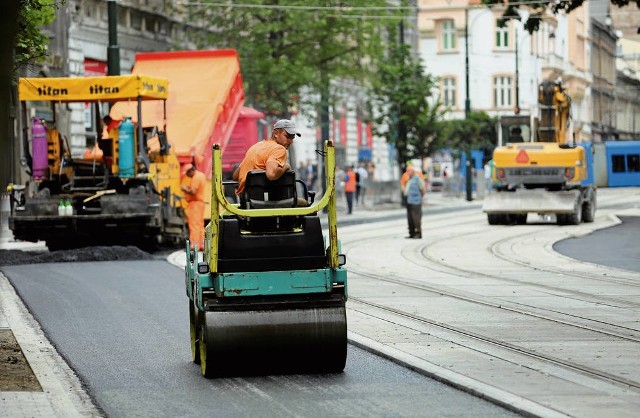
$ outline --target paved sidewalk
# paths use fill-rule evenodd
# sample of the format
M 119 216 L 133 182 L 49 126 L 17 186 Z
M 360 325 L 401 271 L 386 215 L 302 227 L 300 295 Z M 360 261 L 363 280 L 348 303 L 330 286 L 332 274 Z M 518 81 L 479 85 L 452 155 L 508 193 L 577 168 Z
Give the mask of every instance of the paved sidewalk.
M 0 272 L 0 331 L 11 331 L 41 386 L 42 391 L 0 391 L 0 418 L 41 417 L 97 417 L 102 415 L 85 392 L 79 379 L 49 342 L 38 324 L 25 307 L 6 277 Z M 398 203 L 386 203 L 373 206 L 368 204 L 355 206 L 352 214 L 348 216 L 342 204 L 338 205 L 338 226 L 359 223 L 365 223 L 370 219 L 377 218 L 402 219 L 405 215 L 405 209 Z M 468 202 L 458 197 L 446 197 L 437 193 L 427 194 L 427 202 L 424 208 L 425 213 L 441 211 L 471 209 L 478 210 L 481 201 Z M 43 242 L 34 243 L 15 241 L 5 222 L 0 225 L 0 249 L 13 249 L 31 251 L 48 251 Z M 167 258 L 169 262 L 183 268 L 185 263 L 184 251 L 176 251 Z M 350 342 L 359 345 L 372 344 L 372 342 L 363 342 L 355 335 L 350 335 Z

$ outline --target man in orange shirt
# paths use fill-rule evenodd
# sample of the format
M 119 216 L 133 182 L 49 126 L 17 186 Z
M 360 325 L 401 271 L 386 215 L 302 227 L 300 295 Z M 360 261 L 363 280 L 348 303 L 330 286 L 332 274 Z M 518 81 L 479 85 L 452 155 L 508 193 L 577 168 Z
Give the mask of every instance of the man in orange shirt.
M 356 174 L 354 170 L 353 165 L 347 168 L 345 175 L 345 184 L 344 189 L 347 202 L 347 214 L 352 214 L 353 206 L 353 201 L 357 186 L 356 178 Z
M 233 180 L 238 181 L 238 186 L 236 191 L 237 195 L 241 195 L 244 189 L 246 180 L 247 173 L 252 170 L 265 170 L 266 175 L 269 180 L 277 180 L 287 171 L 291 169 L 290 165 L 286 162 L 287 156 L 287 151 L 293 142 L 293 138 L 302 136 L 292 121 L 287 119 L 282 119 L 277 121 L 274 125 L 271 137 L 264 141 L 258 142 L 249 148 L 243 160 L 233 174 Z
M 188 203 L 188 207 L 186 211 L 189 230 L 190 249 L 193 249 L 196 244 L 201 251 L 204 246 L 204 236 L 205 184 L 206 179 L 204 174 L 196 169 L 192 164 L 188 164 L 184 167 L 186 176 L 191 179 L 189 183 L 181 186 L 182 191 L 185 193 L 185 198 Z

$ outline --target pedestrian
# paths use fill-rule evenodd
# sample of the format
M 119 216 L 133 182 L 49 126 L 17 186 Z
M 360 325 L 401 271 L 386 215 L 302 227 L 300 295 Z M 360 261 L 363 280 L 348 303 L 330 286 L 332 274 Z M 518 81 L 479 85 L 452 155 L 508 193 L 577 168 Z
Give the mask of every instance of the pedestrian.
M 317 164 L 313 164 L 308 158 L 307 163 L 307 185 L 309 190 L 313 190 L 315 188 L 317 179 L 318 177 L 318 169 Z
M 414 166 L 412 161 L 407 161 L 405 170 L 402 175 L 400 180 L 401 190 L 402 202 L 402 206 L 406 206 L 406 201 L 405 186 L 409 179 L 409 170 L 411 167 L 411 171 L 417 175 L 422 179 L 424 179 L 424 176 L 421 171 Z
M 193 249 L 196 244 L 200 250 L 204 248 L 204 222 L 205 200 L 205 185 L 206 179 L 204 174 L 196 169 L 192 164 L 187 164 L 183 169 L 187 178 L 183 182 L 181 189 L 185 194 L 185 198 L 188 203 L 186 212 L 189 231 L 190 250 Z
M 366 191 L 366 182 L 368 177 L 368 173 L 363 164 L 356 169 L 357 184 L 356 195 L 356 202 L 364 204 L 364 199 Z
M 422 237 L 421 229 L 422 207 L 423 197 L 426 191 L 424 181 L 416 172 L 412 166 L 408 166 L 407 169 L 408 179 L 403 190 L 403 193 L 406 197 L 406 203 L 409 235 L 407 238 L 421 239 Z
M 353 209 L 353 205 L 354 195 L 356 191 L 356 174 L 352 166 L 346 168 L 345 179 L 345 184 L 344 188 L 347 204 L 347 210 L 348 208 L 347 214 L 352 214 Z
M 272 181 L 280 178 L 287 171 L 291 169 L 290 165 L 287 161 L 287 151 L 292 144 L 295 137 L 301 135 L 293 121 L 286 119 L 280 119 L 274 125 L 271 137 L 264 141 L 259 142 L 250 147 L 247 151 L 243 160 L 233 174 L 233 180 L 238 182 L 236 193 L 239 197 L 244 191 L 247 173 L 253 170 L 264 170 L 268 179 Z

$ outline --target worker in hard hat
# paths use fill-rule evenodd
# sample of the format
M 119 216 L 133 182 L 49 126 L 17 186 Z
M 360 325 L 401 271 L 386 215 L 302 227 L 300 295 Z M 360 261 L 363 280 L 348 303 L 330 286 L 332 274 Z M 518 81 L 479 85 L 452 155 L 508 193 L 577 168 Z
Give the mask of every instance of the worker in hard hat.
M 204 222 L 205 200 L 205 183 L 206 179 L 204 174 L 196 169 L 192 164 L 187 164 L 183 169 L 184 174 L 190 179 L 183 182 L 181 189 L 185 194 L 185 198 L 188 203 L 186 211 L 189 233 L 190 248 L 193 249 L 196 244 L 201 251 L 204 247 Z

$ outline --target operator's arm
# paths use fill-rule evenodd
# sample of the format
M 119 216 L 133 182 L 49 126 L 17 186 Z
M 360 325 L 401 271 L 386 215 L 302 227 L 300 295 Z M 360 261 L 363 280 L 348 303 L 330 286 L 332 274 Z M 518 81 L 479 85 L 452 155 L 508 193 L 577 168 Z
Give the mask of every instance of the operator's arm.
M 290 165 L 286 162 L 282 166 L 275 160 L 269 160 L 266 164 L 265 173 L 267 178 L 272 181 L 280 178 L 286 171 L 290 170 Z

